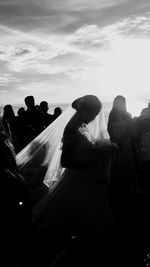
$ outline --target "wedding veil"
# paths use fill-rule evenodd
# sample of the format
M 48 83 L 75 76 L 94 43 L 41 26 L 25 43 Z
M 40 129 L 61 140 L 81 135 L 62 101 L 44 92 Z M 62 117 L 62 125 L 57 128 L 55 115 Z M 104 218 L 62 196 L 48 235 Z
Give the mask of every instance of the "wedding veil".
M 70 106 L 64 111 L 63 111 L 61 115 L 51 124 L 38 136 L 21 151 L 16 155 L 17 164 L 19 169 L 21 173 L 24 177 L 28 185 L 32 185 L 39 181 L 41 181 L 49 187 L 56 181 L 60 178 L 63 171 L 60 163 L 61 151 L 61 142 L 63 135 L 64 129 L 67 124 L 74 114 L 77 111 Z M 96 141 L 102 141 L 109 140 L 109 135 L 107 131 L 107 127 L 106 122 L 104 116 L 103 110 L 102 108 L 98 116 L 96 116 L 95 120 L 88 125 L 88 129 Z

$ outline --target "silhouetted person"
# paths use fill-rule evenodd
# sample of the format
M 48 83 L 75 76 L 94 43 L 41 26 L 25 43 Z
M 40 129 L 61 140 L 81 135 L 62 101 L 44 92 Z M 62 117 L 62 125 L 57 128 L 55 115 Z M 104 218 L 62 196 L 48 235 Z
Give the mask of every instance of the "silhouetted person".
M 48 103 L 49 102 L 43 101 L 40 103 L 40 109 L 42 113 L 42 120 L 45 128 L 50 125 L 53 121 L 54 120 L 54 116 L 53 115 L 48 113 L 48 108 L 49 110 Z
M 116 153 L 112 159 L 111 168 L 111 176 L 109 188 L 112 195 L 112 199 L 115 204 L 115 208 L 117 208 L 117 212 L 124 214 L 128 204 L 128 199 L 130 195 L 131 185 L 133 184 L 134 172 L 134 164 L 132 152 L 131 133 L 132 135 L 132 119 L 131 114 L 127 112 L 126 107 L 126 98 L 120 95 L 114 98 L 112 110 L 109 115 L 108 124 L 108 131 L 110 136 L 111 142 L 115 142 L 119 147 L 120 149 L 118 153 Z
M 137 220 L 139 224 L 138 232 L 139 245 L 140 251 L 139 255 L 143 254 L 143 259 L 145 255 L 145 266 L 148 266 L 149 261 L 146 259 L 147 249 L 149 250 L 150 246 L 150 214 L 149 210 L 150 196 L 150 117 L 147 111 L 147 109 L 143 109 L 140 115 L 136 120 L 134 123 L 134 130 L 133 132 L 134 142 L 137 149 L 138 163 L 138 171 L 136 181 L 136 206 Z
M 20 107 L 17 112 L 16 121 L 17 121 L 17 125 L 18 139 L 18 150 L 16 151 L 17 153 L 21 151 L 19 150 L 21 150 L 27 145 L 26 138 L 26 131 L 25 116 L 25 109 L 24 107 Z
M 1 228 L 3 232 L 2 239 L 2 244 L 1 248 L 3 252 L 1 256 L 6 255 L 3 262 L 4 266 L 11 266 L 16 267 L 19 260 L 21 251 L 24 245 L 29 238 L 31 234 L 33 224 L 32 223 L 32 199 L 29 193 L 25 184 L 24 178 L 20 174 L 16 162 L 16 156 L 14 147 L 11 140 L 4 127 L 1 118 L 0 121 L 0 163 L 1 185 Z
M 19 117 L 23 117 L 25 114 L 25 108 L 24 107 L 20 107 L 17 112 L 17 114 Z
M 134 117 L 132 121 L 133 121 L 132 128 L 132 133 L 131 138 L 132 142 L 132 146 L 135 162 L 135 189 L 137 186 L 137 178 L 140 174 L 141 168 L 141 159 L 139 151 L 140 151 L 140 140 L 141 136 L 140 123 L 140 117 Z
M 27 138 L 26 142 L 28 143 L 32 140 L 39 134 L 44 130 L 44 125 L 43 125 L 41 113 L 40 114 L 39 107 L 38 109 L 36 105 L 35 107 L 35 101 L 33 96 L 26 96 L 24 100 L 27 107 L 26 111 L 25 112 L 25 120 L 26 132 Z
M 143 109 L 141 112 L 141 116 L 149 117 L 150 119 L 150 103 L 148 103 L 148 107 Z
M 61 115 L 62 111 L 62 109 L 60 107 L 56 107 L 54 110 L 54 114 L 53 117 L 54 115 L 54 120 L 59 116 Z
M 122 238 L 124 238 L 124 242 L 130 251 L 132 260 L 134 260 L 135 254 L 136 252 L 134 247 L 136 242 L 135 241 L 135 231 L 136 227 L 135 222 L 135 211 L 133 208 L 133 199 L 135 199 L 134 191 L 135 171 L 135 163 L 133 155 L 132 144 L 132 138 L 131 140 L 133 123 L 131 114 L 127 112 L 126 105 L 126 100 L 124 96 L 119 95 L 114 98 L 113 105 L 112 109 L 109 115 L 108 122 L 108 130 L 110 137 L 111 142 L 115 142 L 120 148 L 118 152 L 112 157 L 111 166 L 111 176 L 109 184 L 109 190 L 111 203 L 113 208 L 120 223 L 120 226 L 123 231 L 121 232 L 123 233 Z
M 16 117 L 14 111 L 12 107 L 12 105 L 8 104 L 9 105 L 5 105 L 3 109 L 3 121 L 5 128 L 10 136 L 12 140 L 12 142 L 15 148 L 16 152 L 18 151 L 18 145 L 19 147 L 18 139 L 18 135 L 17 122 Z
M 142 110 L 141 114 L 138 118 L 136 124 L 136 128 L 134 132 L 134 137 L 136 138 L 138 146 L 139 152 L 140 161 L 141 165 L 140 164 L 141 170 L 140 168 L 139 185 L 139 189 L 150 192 L 150 114 L 147 107 L 147 109 Z

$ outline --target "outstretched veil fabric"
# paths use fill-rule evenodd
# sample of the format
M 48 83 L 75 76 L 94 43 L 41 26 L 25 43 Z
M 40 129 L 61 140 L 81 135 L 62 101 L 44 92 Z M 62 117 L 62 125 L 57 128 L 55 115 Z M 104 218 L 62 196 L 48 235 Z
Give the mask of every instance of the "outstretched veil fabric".
M 36 181 L 41 181 L 50 188 L 54 182 L 59 180 L 63 171 L 60 163 L 62 139 L 64 130 L 65 127 L 76 111 L 70 105 L 59 117 L 38 136 L 21 151 L 16 155 L 17 164 L 21 173 L 26 180 L 26 184 L 31 185 L 36 183 Z M 107 131 L 107 127 L 102 108 L 101 111 L 94 121 L 88 125 L 88 129 L 92 137 L 93 135 L 93 140 L 102 141 L 109 141 L 109 135 Z

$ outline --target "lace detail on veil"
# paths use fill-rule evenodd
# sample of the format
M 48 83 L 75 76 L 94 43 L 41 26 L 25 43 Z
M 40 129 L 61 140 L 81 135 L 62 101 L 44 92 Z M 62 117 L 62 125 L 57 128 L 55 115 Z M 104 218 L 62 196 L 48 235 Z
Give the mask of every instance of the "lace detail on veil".
M 71 118 L 75 113 L 75 112 L 70 105 L 59 117 L 38 136 L 21 151 L 18 153 L 16 158 L 18 167 L 20 171 L 25 178 L 27 183 L 31 185 L 38 180 L 43 180 L 44 184 L 50 186 L 60 177 L 63 170 L 60 163 L 62 140 L 63 132 L 66 125 Z
M 79 132 L 84 136 L 88 139 L 87 140 L 93 144 L 97 141 L 96 140 L 93 135 L 92 135 L 88 129 L 87 125 L 84 123 L 83 122 L 82 127 L 79 127 Z

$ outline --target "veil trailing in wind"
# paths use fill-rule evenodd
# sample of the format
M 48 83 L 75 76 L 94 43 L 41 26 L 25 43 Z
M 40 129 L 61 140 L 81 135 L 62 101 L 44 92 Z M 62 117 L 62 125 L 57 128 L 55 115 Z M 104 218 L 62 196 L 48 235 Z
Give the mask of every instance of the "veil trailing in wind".
M 64 129 L 67 124 L 72 117 L 77 111 L 70 106 L 64 111 L 63 111 L 61 115 L 51 124 L 38 136 L 21 151 L 17 154 L 16 158 L 18 167 L 21 173 L 25 177 L 26 182 L 29 186 L 35 184 L 40 181 L 49 187 L 55 182 L 59 180 L 64 169 L 62 168 L 60 163 L 61 153 L 62 140 Z M 102 108 L 99 114 L 94 121 L 87 126 L 90 133 L 93 136 L 94 140 L 101 141 L 109 141 L 109 135 L 107 131 L 107 127 Z

